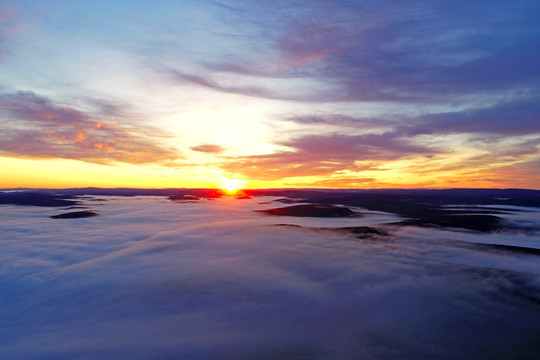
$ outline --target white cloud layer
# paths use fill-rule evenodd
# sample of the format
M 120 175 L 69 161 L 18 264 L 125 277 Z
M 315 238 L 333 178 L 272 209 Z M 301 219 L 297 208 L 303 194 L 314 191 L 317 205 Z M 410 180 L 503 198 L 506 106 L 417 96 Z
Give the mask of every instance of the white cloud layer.
M 540 294 L 540 266 L 537 255 L 506 251 L 478 244 L 493 243 L 540 248 L 537 234 L 477 234 L 414 228 L 393 230 L 393 237 L 361 240 L 349 234 L 316 228 L 374 225 L 396 220 L 391 214 L 369 213 L 364 217 L 348 219 L 317 219 L 266 216 L 253 210 L 277 206 L 258 203 L 272 198 L 246 200 L 222 199 L 192 203 L 175 203 L 160 197 L 107 197 L 105 202 L 86 200 L 87 205 L 102 215 L 85 219 L 54 220 L 47 217 L 59 213 L 58 209 L 0 205 L 0 358 L 7 359 L 420 359 L 532 358 L 539 353 L 540 326 L 538 321 Z M 535 221 L 531 213 L 523 213 L 525 221 Z M 287 223 L 304 227 L 270 226 Z

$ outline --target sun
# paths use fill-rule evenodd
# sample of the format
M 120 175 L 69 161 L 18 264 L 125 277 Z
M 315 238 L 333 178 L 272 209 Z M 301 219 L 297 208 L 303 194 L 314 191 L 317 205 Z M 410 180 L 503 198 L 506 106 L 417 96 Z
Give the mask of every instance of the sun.
M 225 179 L 220 188 L 230 194 L 234 194 L 235 193 L 240 189 L 241 189 L 245 182 L 246 181 L 234 179 Z

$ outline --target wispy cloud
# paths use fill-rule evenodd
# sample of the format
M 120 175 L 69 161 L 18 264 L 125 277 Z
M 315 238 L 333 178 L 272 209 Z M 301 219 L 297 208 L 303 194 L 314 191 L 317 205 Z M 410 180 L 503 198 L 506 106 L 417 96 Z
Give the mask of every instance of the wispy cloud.
M 535 96 L 531 97 L 527 96 L 522 99 L 499 103 L 492 106 L 469 110 L 424 115 L 419 117 L 417 121 L 418 124 L 410 127 L 409 131 L 420 133 L 473 133 L 496 134 L 504 136 L 531 134 L 540 134 L 540 98 Z
M 290 121 L 302 125 L 328 125 L 346 128 L 353 128 L 359 130 L 366 130 L 394 126 L 399 124 L 399 122 L 390 119 L 386 119 L 379 117 L 355 117 L 347 115 L 337 114 L 327 114 L 323 115 L 317 114 L 303 114 L 301 115 L 292 115 L 284 117 L 284 120 Z
M 540 151 L 540 108 L 533 96 L 522 99 L 503 101 L 490 106 L 443 113 L 429 113 L 413 117 L 409 116 L 397 117 L 393 114 L 387 119 L 353 117 L 336 114 L 330 115 L 309 115 L 287 116 L 283 119 L 302 125 L 316 125 L 333 126 L 345 132 L 363 133 L 359 135 L 346 135 L 339 133 L 320 135 L 305 135 L 277 144 L 289 147 L 290 151 L 240 158 L 224 166 L 227 170 L 270 179 L 282 177 L 331 175 L 349 171 L 373 170 L 382 167 L 369 165 L 368 169 L 357 165 L 367 162 L 374 164 L 406 158 L 426 160 L 410 163 L 409 172 L 426 175 L 428 173 L 441 175 L 450 171 L 476 172 L 477 176 L 486 168 L 493 167 L 493 175 L 497 169 L 539 158 Z M 447 135 L 458 136 L 462 141 L 444 139 Z M 464 156 L 466 151 L 473 151 L 472 155 Z
M 314 101 L 314 92 L 306 89 L 300 92 L 293 88 L 292 89 L 287 85 L 283 86 L 271 85 L 264 83 L 264 79 L 255 81 L 251 79 L 240 78 L 243 83 L 239 84 L 239 77 L 234 81 L 219 79 L 211 73 L 207 71 L 203 73 L 187 73 L 168 67 L 159 67 L 159 71 L 165 74 L 174 83 L 181 85 L 197 85 L 209 89 L 230 94 L 234 94 L 267 99 L 306 102 Z M 320 101 L 331 101 L 335 100 L 328 93 L 325 97 L 320 99 Z
M 166 135 L 163 131 L 144 125 L 139 125 L 128 119 L 110 118 L 110 111 L 114 106 L 108 107 L 109 117 L 102 113 L 103 108 L 96 113 L 91 113 L 68 106 L 57 105 L 47 98 L 31 92 L 0 93 L 0 113 L 2 117 L 0 123 L 0 152 L 9 156 L 66 158 L 106 164 L 117 161 L 138 164 L 166 161 L 178 158 L 179 154 L 175 149 L 163 145 L 161 141 Z
M 365 188 L 366 186 L 370 187 L 375 184 L 379 187 L 384 184 L 380 182 L 373 178 L 358 178 L 344 177 L 342 178 L 319 180 L 311 182 L 301 183 L 295 183 L 290 185 L 297 187 L 322 188 L 333 188 L 337 189 L 352 188 Z
M 520 187 L 525 188 L 530 187 L 531 182 L 540 178 L 540 158 L 535 158 L 537 159 L 517 163 L 490 169 L 485 169 L 482 173 L 487 178 L 492 179 L 492 186 L 498 186 L 498 184 L 504 184 L 508 187 Z
M 206 153 L 219 154 L 226 150 L 226 149 L 219 145 L 213 144 L 202 144 L 200 145 L 191 147 L 190 149 L 194 151 Z
M 225 57 L 222 62 L 208 62 L 202 72 L 188 75 L 171 71 L 171 74 L 218 91 L 261 97 L 308 101 L 386 101 L 410 103 L 432 101 L 444 102 L 458 95 L 507 90 L 524 86 L 538 87 L 540 82 L 540 51 L 536 45 L 540 40 L 540 28 L 534 14 L 539 10 L 538 5 L 456 1 L 452 2 L 425 2 L 416 1 L 398 4 L 382 2 L 352 3 L 348 1 L 334 1 L 330 4 L 286 2 L 279 6 L 260 4 L 260 9 L 248 11 L 236 8 L 224 13 L 226 21 L 237 21 L 241 28 L 253 29 L 249 36 L 240 31 L 233 35 L 237 38 L 245 37 L 246 46 L 251 45 L 256 34 L 267 60 L 261 60 L 261 56 L 242 52 Z M 297 95 L 293 81 L 289 94 L 262 85 L 263 81 L 254 81 L 253 86 L 243 89 L 228 81 L 219 83 L 214 80 L 213 72 L 229 72 L 241 76 L 305 78 L 320 82 L 319 90 L 308 95 Z M 267 20 L 260 19 L 263 13 Z
M 440 151 L 424 146 L 416 145 L 395 133 L 356 135 L 346 135 L 336 133 L 328 135 L 305 135 L 279 144 L 292 148 L 292 151 L 285 151 L 269 154 L 250 156 L 234 159 L 223 166 L 226 170 L 243 174 L 252 178 L 269 180 L 289 177 L 329 175 L 346 170 L 353 171 L 378 170 L 377 162 L 395 160 L 410 156 L 432 156 Z M 358 165 L 357 161 L 369 161 L 369 165 Z

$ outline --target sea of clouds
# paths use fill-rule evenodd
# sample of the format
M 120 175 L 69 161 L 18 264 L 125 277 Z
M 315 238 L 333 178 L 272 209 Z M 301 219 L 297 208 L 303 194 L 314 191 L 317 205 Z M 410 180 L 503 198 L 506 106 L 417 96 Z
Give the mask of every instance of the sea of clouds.
M 540 249 L 538 232 L 513 232 L 486 234 L 421 228 L 387 227 L 392 236 L 360 239 L 346 232 L 320 228 L 378 225 L 398 220 L 395 215 L 365 211 L 365 217 L 342 219 L 275 217 L 253 211 L 280 206 L 271 197 L 237 200 L 231 197 L 188 203 L 173 202 L 163 197 L 94 197 L 85 199 L 85 205 L 100 212 L 100 216 L 82 219 L 49 219 L 62 211 L 52 208 L 0 205 L 0 359 L 399 359 L 535 359 L 540 353 L 540 255 L 503 249 L 484 244 L 502 244 Z M 506 216 L 514 222 L 540 225 L 539 210 Z M 298 226 L 274 226 L 279 223 Z

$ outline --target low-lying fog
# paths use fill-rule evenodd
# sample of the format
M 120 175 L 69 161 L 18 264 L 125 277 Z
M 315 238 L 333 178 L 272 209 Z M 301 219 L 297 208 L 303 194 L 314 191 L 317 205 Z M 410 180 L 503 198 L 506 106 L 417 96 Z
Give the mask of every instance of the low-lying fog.
M 226 198 L 179 204 L 162 197 L 96 197 L 86 200 L 87 207 L 99 211 L 100 216 L 82 219 L 50 219 L 59 209 L 5 205 L 0 205 L 0 359 L 439 359 L 535 359 L 540 355 L 540 258 L 539 254 L 500 249 L 481 244 L 502 244 L 540 248 L 538 233 L 505 233 L 483 234 L 458 231 L 397 227 L 389 229 L 391 236 L 360 239 L 349 233 L 316 228 L 375 226 L 397 220 L 395 215 L 371 212 L 361 218 L 331 219 L 270 216 L 253 211 L 281 206 L 268 196 L 244 200 Z M 509 215 L 513 221 L 538 222 L 538 212 L 524 212 L 520 215 Z M 278 223 L 303 226 L 273 226 Z

